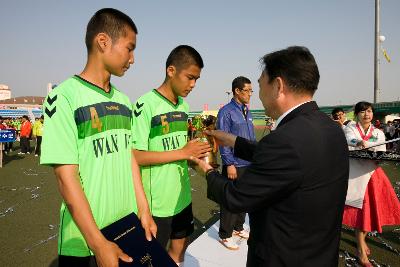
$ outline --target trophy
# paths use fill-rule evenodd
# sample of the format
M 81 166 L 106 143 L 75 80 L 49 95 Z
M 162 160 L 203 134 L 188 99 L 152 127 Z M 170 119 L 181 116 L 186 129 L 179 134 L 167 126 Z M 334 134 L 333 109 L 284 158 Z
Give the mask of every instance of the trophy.
M 213 136 L 210 136 L 204 133 L 205 130 L 214 130 L 216 127 L 216 122 L 217 118 L 212 115 L 197 115 L 193 117 L 191 122 L 189 122 L 189 140 L 199 138 L 201 142 L 207 142 L 213 150 L 208 152 L 206 156 L 201 160 L 205 160 L 208 164 L 214 168 L 216 168 L 220 165 L 217 162 L 217 158 L 218 146 Z

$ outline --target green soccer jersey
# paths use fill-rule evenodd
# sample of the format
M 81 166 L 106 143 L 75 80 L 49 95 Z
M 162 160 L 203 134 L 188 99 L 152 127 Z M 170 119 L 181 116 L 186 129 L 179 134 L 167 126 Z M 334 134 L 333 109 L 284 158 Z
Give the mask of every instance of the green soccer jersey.
M 120 92 L 112 86 L 109 93 L 77 76 L 75 76 L 65 81 L 50 92 L 44 103 L 44 125 L 42 147 L 41 164 L 51 165 L 56 164 L 78 164 L 80 182 L 89 204 L 96 223 L 99 229 L 108 225 L 132 212 L 137 211 L 131 168 L 131 134 L 132 106 L 127 96 Z M 60 226 L 58 246 L 58 255 L 77 256 L 86 256 L 93 255 L 79 230 L 74 222 L 66 205 L 62 203 L 60 214 Z
M 176 150 L 184 147 L 187 142 L 187 131 L 188 105 L 180 96 L 176 105 L 175 105 L 163 96 L 156 90 L 152 90 L 138 99 L 134 107 L 132 144 L 135 149 L 146 151 L 167 151 Z M 175 215 L 181 211 L 191 203 L 191 189 L 186 159 L 164 164 L 145 166 L 141 167 L 142 182 L 152 214 L 158 217 L 167 217 Z

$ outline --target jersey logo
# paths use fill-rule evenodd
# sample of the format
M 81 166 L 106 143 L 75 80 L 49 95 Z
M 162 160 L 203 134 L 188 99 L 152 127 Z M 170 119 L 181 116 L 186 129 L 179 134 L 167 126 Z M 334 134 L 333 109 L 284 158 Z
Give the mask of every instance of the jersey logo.
M 52 98 L 49 96 L 48 95 L 47 101 L 50 106 L 57 100 L 57 95 L 56 95 Z
M 55 105 L 53 109 L 52 107 L 53 103 L 57 100 L 57 95 L 54 95 L 54 96 L 52 99 L 50 95 L 49 95 L 46 100 L 49 105 L 49 108 L 45 107 L 45 112 L 50 119 L 56 112 L 56 107 Z
M 119 111 L 119 106 L 115 105 L 106 106 L 108 105 L 104 106 L 107 108 L 105 109 L 112 111 L 112 110 L 117 111 Z
M 134 112 L 135 117 L 136 117 L 140 116 L 142 112 L 142 110 L 139 110 L 139 109 L 143 107 L 144 103 L 140 104 L 138 101 L 136 104 L 136 108 L 140 111 L 137 112 L 135 109 Z
M 138 101 L 136 104 L 137 109 L 141 109 L 139 108 L 143 107 L 144 103 L 140 104 Z
M 45 112 L 50 119 L 53 115 L 54 115 L 56 111 L 56 107 L 55 107 L 51 110 L 49 110 L 46 106 L 45 111 Z

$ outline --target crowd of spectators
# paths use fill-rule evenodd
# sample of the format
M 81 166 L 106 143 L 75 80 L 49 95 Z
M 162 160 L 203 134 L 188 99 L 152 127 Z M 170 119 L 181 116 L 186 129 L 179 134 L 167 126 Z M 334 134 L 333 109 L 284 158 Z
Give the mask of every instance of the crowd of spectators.
M 14 143 L 19 142 L 20 153 L 18 152 L 19 155 L 23 155 L 28 154 L 35 152 L 35 156 L 40 156 L 40 147 L 43 129 L 43 116 L 34 120 L 30 120 L 30 118 L 26 115 L 19 118 L 5 118 L 0 116 L 0 130 L 16 130 L 16 140 L 13 142 L 5 142 L 2 148 L 5 155 L 6 155 L 15 150 Z M 34 143 L 34 148 L 30 145 L 32 140 Z
M 395 119 L 391 121 L 387 121 L 387 123 L 382 123 L 380 120 L 376 119 L 373 124 L 375 128 L 380 129 L 385 135 L 386 142 L 395 139 L 400 138 L 400 119 Z M 336 108 L 332 110 L 331 115 L 332 119 L 339 123 L 344 129 L 348 123 L 352 121 L 346 117 L 345 111 L 341 108 Z M 400 141 L 396 141 L 387 144 L 385 148 L 389 151 L 400 153 Z
M 400 138 L 400 119 L 396 119 L 392 121 L 388 121 L 385 127 L 382 129 L 385 135 L 387 141 L 392 140 L 398 138 Z M 397 142 L 389 143 L 388 142 L 387 149 L 389 150 L 396 151 L 400 153 L 400 143 L 398 140 Z

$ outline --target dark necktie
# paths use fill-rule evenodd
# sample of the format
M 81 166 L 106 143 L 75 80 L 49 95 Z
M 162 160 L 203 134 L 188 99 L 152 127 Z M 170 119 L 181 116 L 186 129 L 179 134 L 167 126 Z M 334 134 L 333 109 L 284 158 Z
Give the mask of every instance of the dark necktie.
M 244 104 L 242 107 L 242 112 L 245 118 L 246 118 L 247 110 L 246 111 L 246 107 Z

